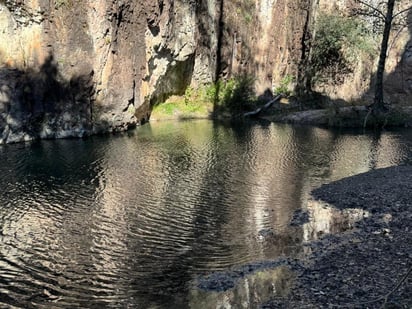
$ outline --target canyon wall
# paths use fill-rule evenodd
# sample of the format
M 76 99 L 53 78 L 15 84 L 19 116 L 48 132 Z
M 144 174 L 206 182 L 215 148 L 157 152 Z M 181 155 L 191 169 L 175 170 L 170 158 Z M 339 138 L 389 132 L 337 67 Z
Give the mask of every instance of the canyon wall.
M 292 76 L 295 84 L 309 49 L 307 42 L 313 34 L 313 26 L 320 12 L 345 11 L 351 0 L 167 0 L 148 1 L 102 0 L 0 0 L 0 144 L 42 138 L 78 137 L 103 132 L 121 131 L 145 122 L 149 119 L 152 106 L 160 103 L 172 95 L 183 94 L 188 86 L 197 87 L 214 81 L 218 78 L 225 79 L 244 73 L 255 77 L 257 95 L 270 94 L 285 76 Z M 406 29 L 398 34 L 398 38 L 392 48 L 388 63 L 388 94 L 400 99 L 410 98 L 412 90 L 411 47 L 410 35 Z M 331 97 L 351 100 L 370 89 L 372 68 L 360 61 L 353 73 L 344 77 L 344 82 L 338 85 L 315 85 L 316 89 Z M 402 86 L 397 82 L 401 75 Z
M 412 0 L 397 0 L 395 3 L 395 14 L 403 11 L 404 13 L 397 16 L 393 23 L 392 31 L 390 36 L 385 69 L 384 84 L 385 102 L 391 104 L 408 105 L 412 105 L 412 11 L 405 10 L 412 6 Z M 321 82 L 315 83 L 314 90 L 318 91 L 333 100 L 343 100 L 349 103 L 355 103 L 360 100 L 369 104 L 373 103 L 374 91 L 375 75 L 377 67 L 381 41 L 381 33 L 384 29 L 382 24 L 372 41 L 373 46 L 372 55 L 360 55 L 354 60 L 350 71 L 340 75 L 335 81 Z M 360 5 L 354 0 L 318 0 L 317 10 L 314 13 L 315 20 L 320 14 L 338 14 L 342 16 L 349 16 L 354 12 L 351 10 Z M 367 2 L 385 12 L 386 1 L 370 0 Z M 369 24 L 377 23 L 377 18 L 368 16 L 357 16 Z M 366 34 L 364 40 L 368 40 Z
M 29 0 L 31 1 L 7 0 L 0 7 L 0 20 L 2 32 L 0 36 L 0 55 L 3 65 L 0 70 L 1 95 L 0 100 L 0 142 L 10 142 L 42 138 L 81 136 L 99 132 L 122 130 L 137 124 L 136 111 L 140 94 L 140 82 L 145 62 L 145 46 L 144 37 L 147 26 L 147 18 L 152 13 L 152 9 L 130 1 Z

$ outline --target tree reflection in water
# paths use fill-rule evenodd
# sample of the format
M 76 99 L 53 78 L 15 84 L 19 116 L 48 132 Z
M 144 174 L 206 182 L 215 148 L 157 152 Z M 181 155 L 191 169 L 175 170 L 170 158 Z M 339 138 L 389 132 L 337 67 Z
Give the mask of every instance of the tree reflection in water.
M 261 269 L 241 277 L 231 289 L 219 294 L 193 289 L 193 282 L 207 274 L 234 269 L 260 261 L 274 261 L 285 258 L 298 258 L 304 255 L 304 243 L 316 238 L 322 233 L 336 232 L 351 227 L 354 221 L 362 217 L 355 211 L 341 212 L 307 203 L 310 191 L 321 184 L 373 168 L 410 162 L 412 138 L 409 132 L 385 132 L 379 136 L 352 132 L 341 133 L 319 128 L 266 124 L 227 125 L 206 121 L 157 123 L 144 126 L 132 133 L 110 138 L 96 137 L 85 140 L 45 141 L 33 144 L 0 146 L 0 242 L 0 305 L 26 307 L 51 305 L 55 307 L 137 307 L 182 308 L 207 302 L 219 304 L 240 302 L 251 305 L 268 297 L 282 294 L 293 281 L 293 274 L 284 267 Z M 289 226 L 293 215 L 299 208 L 308 211 L 310 222 L 302 226 Z

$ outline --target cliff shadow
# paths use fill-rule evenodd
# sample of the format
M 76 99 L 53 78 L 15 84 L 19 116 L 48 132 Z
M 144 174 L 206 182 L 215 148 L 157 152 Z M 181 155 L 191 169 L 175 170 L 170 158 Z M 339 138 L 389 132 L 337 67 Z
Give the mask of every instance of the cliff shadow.
M 412 10 L 410 10 L 405 18 L 405 22 L 398 25 L 401 28 L 391 30 L 391 35 L 388 44 L 388 50 L 386 58 L 386 67 L 383 80 L 384 100 L 386 104 L 393 104 L 399 106 L 411 105 L 412 99 Z M 369 87 L 359 97 L 360 101 L 368 104 L 372 104 L 374 100 L 376 85 L 376 72 L 377 67 L 373 67 L 373 69 L 369 76 Z M 409 37 L 403 48 L 400 48 L 398 41 L 405 31 L 406 27 Z M 376 53 L 376 59 L 378 58 L 380 50 L 380 46 L 382 39 L 380 34 L 378 43 L 379 47 Z M 396 64 L 392 64 L 395 60 Z M 394 49 L 395 45 L 398 48 Z M 394 55 L 392 54 L 398 52 Z
M 0 141 L 5 142 L 15 142 L 40 138 L 48 138 L 78 136 L 86 135 L 92 128 L 92 106 L 94 94 L 93 72 L 86 74 L 74 75 L 67 79 L 61 72 L 53 54 L 50 54 L 39 67 L 19 68 L 7 66 L 0 67 Z
M 324 109 L 312 117 L 309 113 L 298 115 L 296 119 L 287 118 L 286 121 L 336 127 L 381 127 L 382 125 L 389 126 L 410 126 L 412 122 L 412 116 L 408 109 L 411 105 L 412 99 L 412 12 L 409 12 L 407 18 L 408 23 L 404 27 L 402 33 L 399 29 L 393 29 L 391 37 L 396 39 L 389 42 L 393 50 L 389 50 L 390 55 L 387 58 L 387 69 L 384 76 L 383 86 L 384 90 L 384 101 L 392 105 L 389 112 L 378 116 L 369 114 L 370 106 L 374 101 L 376 78 L 376 68 L 375 64 L 370 68 L 362 64 L 365 68 L 361 76 L 362 80 L 358 77 L 358 82 L 362 82 L 363 91 L 351 93 L 352 99 L 341 99 L 331 88 L 339 86 L 335 85 L 327 90 L 321 90 L 322 93 L 312 91 L 308 97 L 299 98 L 299 109 L 303 110 L 320 109 Z M 349 89 L 347 83 L 353 87 L 354 92 L 357 87 L 354 81 L 355 73 L 351 72 L 345 75 L 341 85 Z M 376 59 L 379 54 L 379 48 L 372 57 Z M 399 35 L 403 37 L 403 41 L 396 41 Z M 405 41 L 405 34 L 409 36 Z M 332 86 L 330 82 L 326 86 Z M 404 46 L 400 45 L 406 41 Z M 393 54 L 396 50 L 397 54 Z
M 227 110 L 230 114 L 250 105 L 250 92 L 255 93 L 262 99 L 269 94 L 269 98 L 273 96 L 269 87 L 260 93 L 256 86 L 262 84 L 257 75 L 265 65 L 259 62 L 254 55 L 254 49 L 258 39 L 256 34 L 262 32 L 255 7 L 249 2 L 238 5 L 229 1 L 219 0 L 212 9 L 209 2 L 204 0 L 199 2 L 196 12 L 198 37 L 197 42 L 199 55 L 208 54 L 208 62 L 211 68 L 210 72 L 214 86 L 210 98 L 213 104 L 213 115 L 221 114 L 222 110 Z
M 409 105 L 410 106 L 412 102 L 412 10 L 410 10 L 407 17 L 406 24 L 408 28 L 409 38 L 404 47 L 402 54 L 397 55 L 397 63 L 393 71 L 384 77 L 384 92 L 385 96 L 384 98 L 387 103 L 394 103 L 401 106 Z M 370 92 L 374 91 L 375 76 L 371 80 L 371 88 Z M 390 49 L 389 52 L 393 52 Z

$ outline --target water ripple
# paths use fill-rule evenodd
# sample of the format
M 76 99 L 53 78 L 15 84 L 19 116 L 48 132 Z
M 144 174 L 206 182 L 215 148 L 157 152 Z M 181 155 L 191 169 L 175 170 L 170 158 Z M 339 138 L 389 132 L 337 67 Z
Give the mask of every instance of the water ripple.
M 300 254 L 304 231 L 288 226 L 294 211 L 300 208 L 310 189 L 320 183 L 348 176 L 367 169 L 411 162 L 411 133 L 387 132 L 378 138 L 374 135 L 340 134 L 319 128 L 298 128 L 286 125 L 270 125 L 246 124 L 238 127 L 215 124 L 207 121 L 145 125 L 132 135 L 109 138 L 97 137 L 86 140 L 48 141 L 24 145 L 11 145 L 0 149 L 0 244 L 0 306 L 19 308 L 118 307 L 174 307 L 186 308 L 190 302 L 189 286 L 198 275 L 225 270 L 260 260 L 268 260 L 291 254 Z

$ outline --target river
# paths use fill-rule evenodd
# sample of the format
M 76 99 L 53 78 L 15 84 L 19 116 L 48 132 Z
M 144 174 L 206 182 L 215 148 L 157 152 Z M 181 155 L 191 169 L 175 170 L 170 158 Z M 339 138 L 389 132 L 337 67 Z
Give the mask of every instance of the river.
M 181 122 L 169 121 L 149 124 L 127 133 L 110 136 L 98 136 L 82 139 L 44 141 L 0 146 L 0 308 L 218 308 L 250 308 L 269 297 L 287 295 L 288 285 L 293 284 L 293 274 L 285 266 L 256 272 L 242 278 L 234 287 L 220 291 L 209 291 L 200 287 L 198 282 L 208 275 L 235 269 L 261 261 L 273 261 L 285 257 L 299 258 L 305 254 L 305 243 L 328 233 L 336 233 L 347 228 L 362 216 L 353 212 L 345 214 L 332 209 L 310 209 L 311 217 L 308 223 L 298 227 L 289 225 L 294 212 L 306 206 L 310 191 L 322 184 L 373 169 L 412 163 L 412 130 L 400 129 L 381 132 L 339 131 L 306 126 L 295 126 L 266 123 L 251 123 L 234 125 L 199 120 Z

